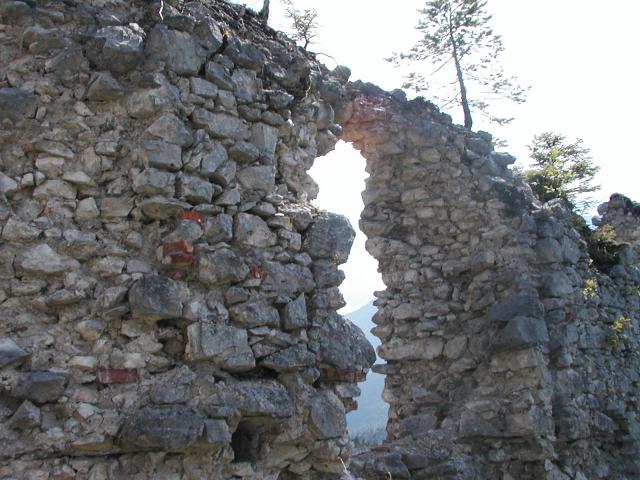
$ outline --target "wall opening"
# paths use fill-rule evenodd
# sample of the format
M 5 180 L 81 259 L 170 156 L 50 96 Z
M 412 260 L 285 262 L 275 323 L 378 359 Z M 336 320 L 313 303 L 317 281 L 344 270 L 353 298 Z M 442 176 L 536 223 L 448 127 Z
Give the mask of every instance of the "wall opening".
M 374 292 L 385 288 L 380 275 L 377 271 L 378 263 L 365 249 L 366 236 L 360 230 L 358 224 L 361 213 L 364 207 L 361 195 L 365 188 L 365 180 L 368 176 L 365 170 L 366 161 L 358 151 L 349 143 L 341 141 L 336 144 L 336 149 L 315 162 L 309 173 L 319 185 L 319 196 L 313 203 L 321 209 L 346 216 L 357 233 L 351 251 L 348 262 L 340 267 L 345 273 L 345 279 L 340 288 L 347 304 L 339 312 L 362 330 L 375 349 L 381 342 L 370 331 L 375 326 L 371 320 L 377 309 L 373 304 Z M 384 375 L 370 371 L 365 382 L 358 385 L 362 393 L 357 399 L 358 409 L 347 414 L 347 418 L 349 433 L 355 443 L 379 444 L 384 440 L 388 406 L 382 399 L 382 391 L 384 387 Z M 378 357 L 376 364 L 382 362 Z

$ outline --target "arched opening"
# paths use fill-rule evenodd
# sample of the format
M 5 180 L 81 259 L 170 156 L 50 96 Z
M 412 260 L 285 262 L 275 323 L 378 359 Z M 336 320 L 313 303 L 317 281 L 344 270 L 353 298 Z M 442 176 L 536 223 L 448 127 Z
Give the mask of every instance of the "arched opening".
M 370 332 L 374 325 L 372 318 L 377 310 L 373 304 L 374 292 L 385 288 L 380 275 L 377 270 L 378 263 L 365 249 L 366 236 L 358 227 L 360 215 L 364 207 L 361 194 L 365 188 L 365 181 L 368 176 L 365 170 L 366 161 L 358 151 L 349 143 L 341 141 L 336 144 L 336 149 L 315 162 L 309 173 L 319 185 L 319 196 L 313 203 L 321 209 L 346 216 L 357 233 L 347 263 L 341 266 L 345 274 L 345 279 L 340 288 L 347 304 L 339 312 L 362 330 L 370 343 L 377 348 L 381 341 Z M 384 375 L 370 371 L 366 380 L 358 385 L 361 391 L 358 401 L 358 408 L 347 415 L 347 422 L 350 435 L 356 444 L 378 444 L 384 440 L 388 406 L 382 399 L 382 393 L 384 386 Z

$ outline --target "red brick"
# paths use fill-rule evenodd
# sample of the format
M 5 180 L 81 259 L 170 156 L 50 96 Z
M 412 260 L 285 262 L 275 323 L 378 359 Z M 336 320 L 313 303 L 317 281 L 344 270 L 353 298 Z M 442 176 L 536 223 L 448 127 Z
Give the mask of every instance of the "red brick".
M 267 275 L 266 271 L 260 266 L 258 265 L 251 265 L 250 268 L 250 275 L 255 278 L 261 279 L 262 280 L 266 279 Z
M 125 384 L 138 382 L 139 377 L 137 369 L 101 369 L 97 371 L 97 381 L 102 384 Z
M 183 210 L 177 215 L 178 220 L 187 220 L 195 222 L 199 224 L 203 224 L 204 220 L 204 216 L 202 213 L 193 211 Z
M 166 242 L 162 244 L 163 252 L 163 257 L 171 257 L 186 254 L 193 254 L 193 246 L 190 242 L 184 241 L 180 241 L 178 242 Z
M 358 409 L 358 403 L 356 400 L 348 398 L 343 398 L 342 401 L 344 405 L 345 409 L 347 413 Z
M 350 383 L 355 384 L 364 381 L 366 377 L 366 375 L 363 371 L 359 370 L 347 370 L 331 368 L 321 368 L 321 380 L 328 382 L 343 383 Z

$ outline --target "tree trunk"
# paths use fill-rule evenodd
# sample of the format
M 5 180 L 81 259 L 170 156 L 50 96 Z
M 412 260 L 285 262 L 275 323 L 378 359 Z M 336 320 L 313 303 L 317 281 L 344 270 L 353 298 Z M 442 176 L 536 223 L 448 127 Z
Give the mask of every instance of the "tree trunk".
M 471 130 L 473 122 L 468 101 L 466 87 L 465 88 L 463 73 L 461 68 L 459 54 L 455 40 L 451 16 L 451 12 L 449 9 L 449 34 L 453 52 L 452 53 L 453 59 L 454 59 L 461 98 L 461 102 L 464 114 L 464 125 L 466 129 Z
M 262 9 L 261 10 L 258 15 L 260 19 L 264 25 L 267 25 L 269 16 L 269 8 L 270 0 L 264 0 Z
M 464 124 L 465 128 L 471 130 L 473 123 L 469 106 L 468 102 L 467 93 L 462 72 L 457 54 L 457 50 L 454 44 L 454 58 L 461 97 L 461 101 L 464 114 Z

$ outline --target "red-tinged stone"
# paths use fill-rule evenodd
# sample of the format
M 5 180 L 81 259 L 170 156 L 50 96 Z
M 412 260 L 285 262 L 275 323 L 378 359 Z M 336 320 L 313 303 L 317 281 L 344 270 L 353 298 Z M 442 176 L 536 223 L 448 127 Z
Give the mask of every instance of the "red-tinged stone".
M 167 270 L 163 272 L 165 276 L 174 280 L 179 281 L 185 280 L 187 278 L 188 272 L 184 270 L 172 269 L 171 270 Z
M 178 254 L 174 254 L 168 256 L 172 265 L 190 265 L 194 263 L 194 257 L 192 253 L 182 253 Z
M 347 413 L 358 409 L 358 403 L 356 400 L 348 398 L 343 398 L 342 401 L 344 405 L 345 409 Z
M 139 377 L 137 369 L 101 369 L 97 371 L 97 381 L 102 384 L 125 384 L 138 382 Z
M 321 378 L 323 381 L 339 383 L 349 383 L 353 384 L 361 382 L 365 380 L 366 375 L 363 371 L 359 370 L 346 370 L 330 368 L 321 368 Z
M 162 244 L 163 252 L 163 256 L 167 257 L 171 257 L 180 255 L 185 254 L 193 254 L 193 246 L 190 242 L 184 241 L 180 241 L 178 242 L 166 242 Z
M 204 216 L 202 213 L 193 211 L 183 210 L 177 214 L 178 220 L 186 220 L 195 222 L 199 224 L 203 224 L 204 220 Z
M 267 272 L 258 265 L 251 265 L 250 268 L 250 275 L 255 278 L 261 279 L 262 280 L 266 279 L 267 275 Z

